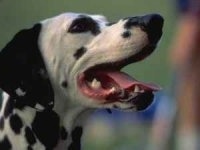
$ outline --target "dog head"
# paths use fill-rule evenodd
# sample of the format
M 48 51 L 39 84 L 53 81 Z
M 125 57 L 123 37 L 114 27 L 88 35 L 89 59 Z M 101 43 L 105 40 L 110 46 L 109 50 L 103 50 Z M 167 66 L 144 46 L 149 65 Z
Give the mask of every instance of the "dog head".
M 94 15 L 68 13 L 43 21 L 43 31 L 41 35 L 40 44 L 45 60 L 48 60 L 47 64 L 54 86 L 60 92 L 63 97 L 67 97 L 67 100 L 74 104 L 80 104 L 87 107 L 102 108 L 117 108 L 127 110 L 131 110 L 135 109 L 140 110 L 145 109 L 153 101 L 153 92 L 159 90 L 159 87 L 152 84 L 147 84 L 136 80 L 119 70 L 125 66 L 131 63 L 139 61 L 145 58 L 153 52 L 162 34 L 163 19 L 160 15 L 154 14 L 143 16 L 125 18 L 117 22 L 112 24 L 107 21 L 105 17 Z
M 1 70 L 0 83 L 0 87 L 8 93 L 18 99 L 25 99 L 22 102 L 34 107 L 39 100 L 40 106 L 47 108 L 53 106 L 54 96 L 63 100 L 63 103 L 67 103 L 73 105 L 81 105 L 86 107 L 99 108 L 117 108 L 125 110 L 141 110 L 146 108 L 153 101 L 153 92 L 159 90 L 158 86 L 141 82 L 134 79 L 125 73 L 120 71 L 123 67 L 131 63 L 137 62 L 145 58 L 153 52 L 162 34 L 163 19 L 160 15 L 154 14 L 144 16 L 132 17 L 122 19 L 115 23 L 109 23 L 104 16 L 83 14 L 67 13 L 42 21 L 40 24 L 35 25 L 32 29 L 24 30 L 17 34 L 11 42 L 4 48 L 0 54 L 0 66 Z M 31 102 L 24 101 L 31 98 Z

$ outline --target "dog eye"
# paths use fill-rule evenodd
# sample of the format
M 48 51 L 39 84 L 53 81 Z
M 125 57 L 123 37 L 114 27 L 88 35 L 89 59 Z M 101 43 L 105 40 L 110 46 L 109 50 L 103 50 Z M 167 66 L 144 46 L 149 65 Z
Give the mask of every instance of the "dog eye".
M 79 18 L 73 21 L 71 25 L 68 30 L 69 33 L 81 33 L 90 31 L 95 34 L 98 32 L 99 28 L 97 24 L 92 18 L 88 17 L 83 17 Z
M 83 23 L 79 23 L 74 25 L 70 28 L 69 32 L 74 33 L 79 33 L 88 31 L 88 29 L 87 24 Z

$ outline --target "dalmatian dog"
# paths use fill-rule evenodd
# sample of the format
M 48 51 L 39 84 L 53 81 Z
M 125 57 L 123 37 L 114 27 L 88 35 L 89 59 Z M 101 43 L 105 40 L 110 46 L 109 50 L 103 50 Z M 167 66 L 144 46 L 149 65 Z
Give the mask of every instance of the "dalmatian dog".
M 97 109 L 101 108 L 109 110 L 114 108 L 127 111 L 142 110 L 148 107 L 153 100 L 154 92 L 160 90 L 160 87 L 154 84 L 146 83 L 137 80 L 120 70 L 127 65 L 142 60 L 151 54 L 155 48 L 162 35 L 163 19 L 159 14 L 152 14 L 125 18 L 113 23 L 108 22 L 105 16 L 73 13 L 65 13 L 48 19 L 36 24 L 32 28 L 21 30 L 14 37 L 0 52 L 0 87 L 3 92 L 3 101 L 0 114 L 0 150 L 80 150 L 81 146 L 80 142 L 83 131 L 83 125 L 88 116 Z

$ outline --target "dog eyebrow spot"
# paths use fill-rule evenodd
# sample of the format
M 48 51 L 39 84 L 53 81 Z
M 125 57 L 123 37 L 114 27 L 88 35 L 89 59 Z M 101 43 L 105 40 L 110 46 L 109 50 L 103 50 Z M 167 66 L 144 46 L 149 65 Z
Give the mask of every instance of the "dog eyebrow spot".
M 90 31 L 93 35 L 96 35 L 100 33 L 100 28 L 97 22 L 90 17 L 82 15 L 81 15 L 76 19 L 74 20 L 68 30 L 69 33 L 81 33 Z
M 87 50 L 85 47 L 82 47 L 80 48 L 75 52 L 73 56 L 76 58 L 77 61 Z
M 122 33 L 122 37 L 125 38 L 129 38 L 131 36 L 131 32 L 130 31 L 126 31 Z

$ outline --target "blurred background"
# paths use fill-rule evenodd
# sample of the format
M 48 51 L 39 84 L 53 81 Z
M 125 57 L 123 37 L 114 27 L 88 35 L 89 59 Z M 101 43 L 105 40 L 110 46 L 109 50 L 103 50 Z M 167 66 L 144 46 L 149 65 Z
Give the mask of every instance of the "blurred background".
M 102 14 L 107 16 L 108 20 L 113 21 L 129 16 L 141 15 L 151 13 L 159 13 L 164 17 L 165 21 L 163 32 L 163 36 L 155 52 L 148 58 L 141 62 L 127 66 L 124 70 L 138 79 L 143 81 L 154 82 L 162 86 L 163 90 L 157 93 L 155 100 L 151 107 L 143 112 L 135 112 L 129 113 L 114 111 L 110 115 L 106 110 L 98 111 L 91 117 L 86 126 L 87 137 L 83 137 L 83 141 L 82 145 L 84 150 L 151 150 L 149 149 L 155 150 L 174 149 L 176 144 L 174 144 L 176 129 L 175 130 L 176 102 L 174 96 L 177 79 L 174 74 L 176 67 L 171 67 L 171 51 L 170 53 L 171 44 L 177 30 L 178 16 L 177 9 L 175 5 L 175 0 L 153 0 L 149 1 L 145 0 L 108 0 L 84 0 L 80 1 L 76 0 L 50 0 L 46 1 L 32 0 L 0 0 L 0 49 L 2 49 L 9 40 L 21 29 L 29 27 L 39 21 L 59 14 L 63 12 L 80 12 L 96 14 Z

